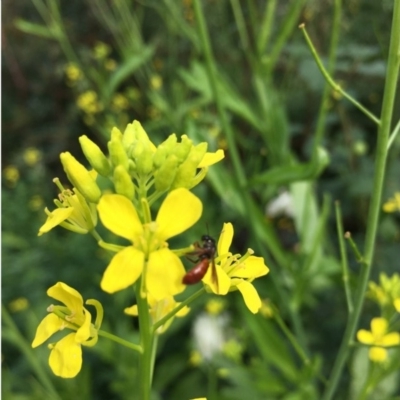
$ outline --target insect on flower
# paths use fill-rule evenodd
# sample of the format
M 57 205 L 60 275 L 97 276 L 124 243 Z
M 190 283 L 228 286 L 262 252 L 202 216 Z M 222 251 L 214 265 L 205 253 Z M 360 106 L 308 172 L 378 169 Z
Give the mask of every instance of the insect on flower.
M 218 281 L 215 264 L 215 259 L 216 247 L 215 240 L 211 236 L 207 235 L 202 236 L 203 245 L 201 246 L 198 242 L 194 243 L 195 249 L 191 252 L 186 255 L 191 256 L 198 256 L 197 260 L 192 260 L 188 257 L 192 261 L 197 263 L 191 270 L 187 272 L 183 278 L 182 283 L 187 285 L 191 284 L 195 284 L 201 281 L 205 275 L 211 263 L 212 266 L 212 278 L 218 289 Z

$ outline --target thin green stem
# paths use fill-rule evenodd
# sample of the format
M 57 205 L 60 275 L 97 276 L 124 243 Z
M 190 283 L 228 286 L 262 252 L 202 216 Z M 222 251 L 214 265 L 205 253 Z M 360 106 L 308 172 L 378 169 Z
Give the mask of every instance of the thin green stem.
M 335 0 L 334 7 L 334 14 L 332 27 L 331 32 L 331 37 L 328 61 L 327 72 L 332 76 L 334 71 L 336 60 L 337 47 L 339 39 L 340 26 L 342 11 L 342 0 Z M 317 156 L 318 148 L 321 144 L 322 138 L 324 133 L 324 129 L 327 115 L 329 107 L 329 103 L 330 87 L 326 80 L 325 84 L 319 111 L 316 127 L 315 137 L 313 147 L 313 156 L 316 157 Z
M 389 150 L 395 139 L 399 133 L 400 131 L 400 120 L 399 120 L 391 135 L 390 136 L 388 143 L 388 150 Z
M 336 221 L 341 258 L 342 270 L 342 277 L 345 290 L 347 306 L 349 315 L 352 315 L 354 309 L 353 300 L 350 287 L 350 281 L 348 263 L 346 249 L 344 239 L 344 233 L 342 221 L 342 217 L 340 203 L 336 200 L 335 205 Z
M 351 96 L 341 88 L 341 86 L 334 81 L 331 76 L 325 68 L 321 61 L 313 44 L 305 28 L 305 24 L 301 24 L 299 27 L 302 31 L 307 43 L 314 58 L 321 72 L 326 80 L 333 89 L 339 93 L 353 104 L 360 110 L 369 118 L 373 121 L 380 127 L 381 121 L 368 110 L 360 103 Z
M 395 0 L 393 14 L 386 77 L 381 114 L 381 123 L 378 129 L 377 147 L 375 165 L 372 193 L 373 193 L 369 209 L 364 253 L 365 267 L 361 269 L 355 301 L 354 313 L 348 322 L 336 360 L 329 379 L 329 383 L 324 394 L 323 400 L 331 400 L 339 383 L 343 368 L 349 355 L 350 349 L 350 344 L 353 339 L 359 320 L 371 271 L 379 216 L 381 209 L 381 202 L 386 166 L 388 142 L 390 131 L 396 92 L 399 74 L 400 60 L 400 0 Z
M 354 241 L 352 237 L 350 232 L 347 232 L 344 234 L 344 238 L 347 239 L 353 251 L 356 258 L 357 262 L 366 264 L 365 263 L 365 261 L 361 253 L 358 248 L 357 244 Z
M 271 35 L 275 14 L 276 7 L 277 3 L 277 0 L 269 0 L 265 6 L 265 10 L 263 19 L 261 25 L 261 30 L 259 35 L 257 39 L 257 48 L 259 56 L 262 56 L 268 45 L 269 39 Z
M 2 304 L 2 317 L 4 324 L 2 334 L 4 339 L 8 339 L 17 346 L 24 355 L 40 382 L 47 391 L 49 398 L 53 400 L 61 400 L 61 398 L 58 394 L 52 382 L 49 378 L 42 365 L 33 352 L 32 347 L 28 343 L 25 337 L 23 336 L 11 317 L 6 307 Z M 6 334 L 9 329 L 10 335 Z
M 99 329 L 98 334 L 99 336 L 104 337 L 117 343 L 121 344 L 121 345 L 143 354 L 143 348 L 139 345 L 137 345 L 128 341 L 108 332 Z
M 191 303 L 196 299 L 202 294 L 205 293 L 205 289 L 203 286 L 202 288 L 182 302 L 175 308 L 174 309 L 159 320 L 153 325 L 153 331 L 156 332 L 158 328 L 165 324 L 168 320 L 175 316 L 180 310 Z

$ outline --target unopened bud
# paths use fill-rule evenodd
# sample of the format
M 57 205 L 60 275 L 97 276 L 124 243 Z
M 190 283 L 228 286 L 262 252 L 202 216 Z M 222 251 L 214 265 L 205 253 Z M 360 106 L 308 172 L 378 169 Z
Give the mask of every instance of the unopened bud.
M 82 150 L 90 164 L 93 168 L 95 170 L 101 175 L 106 177 L 110 175 L 111 171 L 110 165 L 108 160 L 104 154 L 98 146 L 85 135 L 78 138 L 81 145 Z
M 60 153 L 60 158 L 63 165 L 64 170 L 66 173 L 69 180 L 79 191 L 87 200 L 93 203 L 97 203 L 101 196 L 101 192 L 95 180 L 91 175 L 87 169 L 81 164 L 68 152 Z
M 183 135 L 181 138 L 181 142 L 176 145 L 174 150 L 173 151 L 173 152 L 176 156 L 178 158 L 179 162 L 182 162 L 186 159 L 190 152 L 193 146 L 192 141 L 186 136 L 188 135 Z
M 157 171 L 154 173 L 155 181 L 155 187 L 157 191 L 162 192 L 167 191 L 171 186 L 175 178 L 177 172 L 178 166 L 178 161 L 176 155 L 170 155 Z
M 171 134 L 167 139 L 158 146 L 153 158 L 154 167 L 159 168 L 166 159 L 173 151 L 174 147 L 175 147 L 177 142 L 177 138 L 175 134 Z
M 148 144 L 153 151 L 154 152 L 156 151 L 156 147 L 155 146 L 150 140 L 146 132 L 142 126 L 139 121 L 135 120 L 133 122 L 133 127 L 135 130 L 135 134 L 136 140 L 144 142 Z
M 114 185 L 116 193 L 120 194 L 126 197 L 131 200 L 133 199 L 134 195 L 134 185 L 130 176 L 126 169 L 120 165 L 114 169 Z
M 129 164 L 128 160 L 128 156 L 120 139 L 116 139 L 112 138 L 108 143 L 108 147 L 110 155 L 111 160 L 114 167 L 115 166 L 121 165 L 127 170 L 128 170 Z

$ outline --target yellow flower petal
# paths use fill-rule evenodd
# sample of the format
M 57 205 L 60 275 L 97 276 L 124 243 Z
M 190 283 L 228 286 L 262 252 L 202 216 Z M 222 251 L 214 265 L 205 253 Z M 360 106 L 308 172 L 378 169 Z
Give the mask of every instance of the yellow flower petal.
M 385 335 L 382 339 L 380 343 L 383 346 L 394 346 L 400 344 L 400 334 L 397 332 L 393 332 Z
M 83 299 L 79 292 L 65 284 L 61 282 L 57 282 L 54 286 L 50 287 L 47 291 L 47 295 L 63 303 L 71 312 L 75 314 L 79 313 L 83 318 Z
M 226 255 L 229 251 L 232 241 L 234 232 L 232 223 L 223 223 L 223 228 L 220 235 L 217 247 L 218 253 L 218 255 Z
M 372 361 L 382 363 L 380 362 L 384 362 L 387 358 L 387 352 L 384 348 L 380 347 L 371 347 L 369 350 L 369 357 Z
M 394 300 L 394 305 L 396 309 L 396 311 L 400 313 L 400 298 L 398 298 Z
M 373 318 L 371 321 L 371 331 L 376 340 L 377 336 L 379 338 L 383 336 L 386 332 L 387 331 L 388 323 L 386 319 L 382 318 L 378 317 L 380 318 Z
M 149 260 L 147 266 L 147 274 L 146 279 L 147 289 L 156 301 L 180 293 L 185 289 L 185 285 L 182 284 L 182 279 L 186 272 L 180 259 L 180 258 L 167 248 L 163 248 L 150 254 Z
M 138 307 L 137 305 L 133 305 L 133 306 L 125 308 L 124 311 L 125 314 L 133 316 L 138 316 Z
M 234 271 L 230 275 L 235 277 L 256 279 L 255 278 L 268 274 L 269 270 L 264 263 L 264 259 L 261 257 L 250 256 L 250 257 L 246 259 L 243 263 L 240 263 L 236 266 Z
M 84 308 L 85 313 L 84 314 L 85 318 L 84 322 L 77 331 L 76 333 L 75 340 L 77 343 L 82 343 L 86 341 L 91 335 L 90 326 L 91 328 L 91 314 L 85 309 Z
M 114 194 L 102 196 L 99 202 L 98 207 L 100 218 L 104 226 L 112 232 L 117 235 L 127 239 L 133 242 L 137 236 L 143 235 L 143 226 L 133 205 L 125 196 Z
M 198 166 L 198 168 L 202 168 L 207 167 L 214 164 L 218 162 L 224 158 L 224 152 L 221 148 L 214 153 L 207 152 L 204 156 L 202 160 Z
M 218 289 L 215 282 L 213 282 L 212 275 L 212 266 L 210 265 L 208 270 L 207 270 L 206 274 L 202 280 L 206 285 L 210 287 L 214 294 L 225 295 L 228 293 L 231 286 L 231 279 L 223 269 L 218 265 L 216 265 L 216 270 L 218 282 Z
M 236 286 L 241 293 L 243 297 L 245 303 L 249 310 L 254 314 L 258 312 L 262 305 L 261 300 L 256 290 L 252 284 L 246 281 L 242 280 L 241 282 L 236 285 Z
M 374 343 L 374 337 L 371 332 L 370 332 L 366 330 L 362 329 L 357 332 L 357 338 L 361 343 L 369 345 Z
M 164 241 L 186 230 L 198 221 L 202 212 L 202 204 L 200 200 L 188 190 L 184 188 L 178 188 L 178 189 L 171 191 L 167 196 L 161 206 L 156 219 L 158 226 L 157 234 L 161 241 Z
M 142 272 L 144 263 L 144 253 L 131 246 L 129 246 L 116 254 L 111 261 L 104 273 L 101 283 L 101 288 L 108 293 L 112 293 L 126 288 L 136 282 L 136 281 Z
M 43 235 L 43 234 L 48 232 L 52 229 L 57 226 L 61 223 L 68 219 L 73 212 L 75 210 L 71 207 L 67 207 L 69 208 L 58 208 L 54 210 L 49 214 L 47 219 L 45 223 L 40 227 L 38 235 L 39 236 Z
M 34 348 L 40 345 L 46 341 L 50 337 L 55 333 L 59 331 L 64 324 L 61 318 L 51 313 L 46 316 L 40 323 L 36 331 L 36 334 L 31 346 Z
M 75 340 L 75 333 L 71 333 L 58 342 L 52 350 L 50 354 L 49 360 L 49 364 L 54 374 L 61 377 L 66 378 L 72 378 L 76 376 L 79 372 L 81 368 L 82 364 L 82 352 L 81 347 Z

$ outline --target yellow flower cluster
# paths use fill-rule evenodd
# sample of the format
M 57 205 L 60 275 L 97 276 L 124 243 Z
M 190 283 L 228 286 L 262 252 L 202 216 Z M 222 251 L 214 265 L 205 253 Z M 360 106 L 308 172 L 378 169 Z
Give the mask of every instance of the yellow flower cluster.
M 392 213 L 398 211 L 400 211 L 400 192 L 396 192 L 393 197 L 394 198 L 389 199 L 383 206 L 383 210 L 388 213 Z

